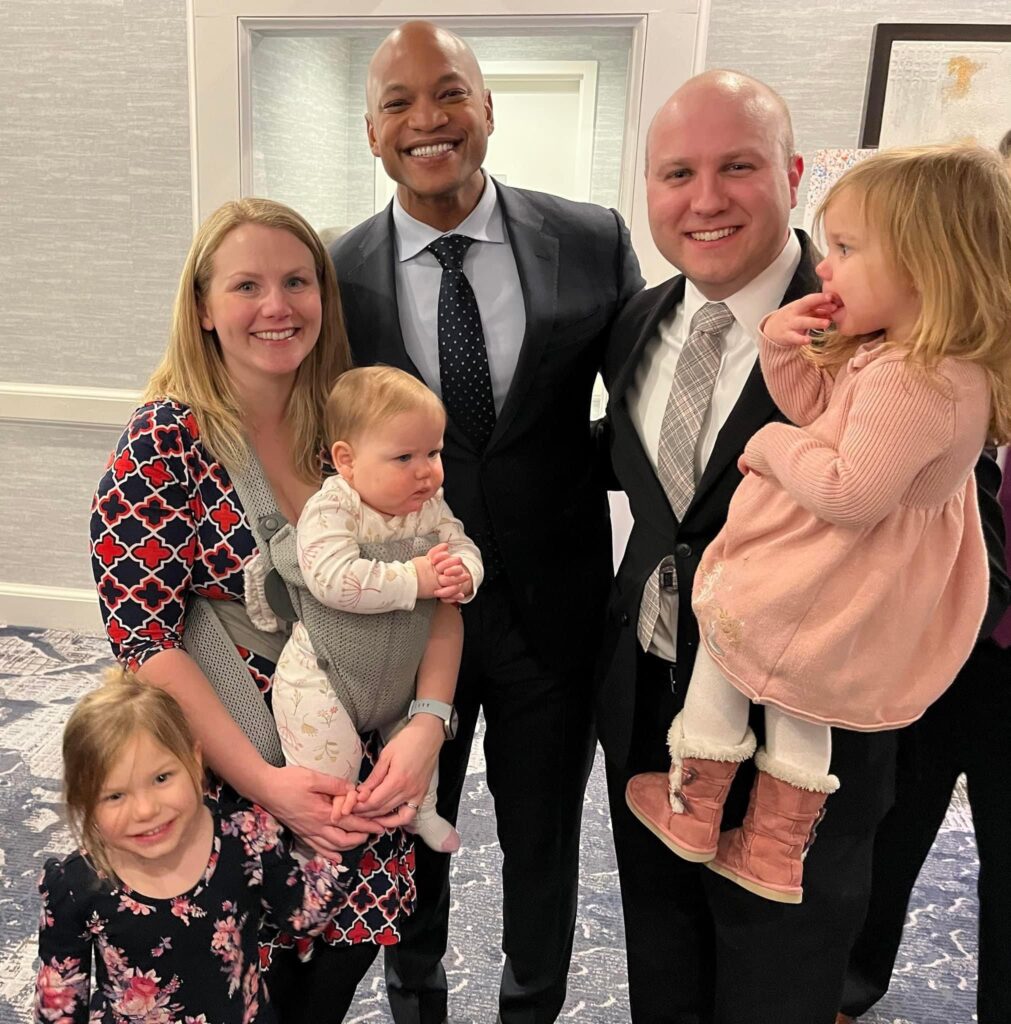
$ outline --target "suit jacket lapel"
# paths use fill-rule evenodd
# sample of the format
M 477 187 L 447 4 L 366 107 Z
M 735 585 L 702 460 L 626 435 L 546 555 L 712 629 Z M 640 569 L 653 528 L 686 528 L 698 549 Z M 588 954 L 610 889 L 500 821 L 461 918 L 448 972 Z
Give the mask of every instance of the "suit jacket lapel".
M 685 286 L 685 278 L 678 276 L 663 286 L 652 308 L 643 323 L 638 338 L 608 389 L 609 402 L 624 402 L 627 390 L 641 362 L 643 351 L 652 338 L 656 336 L 661 322 L 683 298 Z
M 537 209 L 519 192 L 495 183 L 522 289 L 525 313 L 525 332 L 513 378 L 488 445 L 489 451 L 501 440 L 525 400 L 545 347 L 549 340 L 556 315 L 559 265 L 559 238 Z
M 364 324 L 370 333 L 370 347 L 374 362 L 394 366 L 420 377 L 420 373 L 408 355 L 403 340 L 398 311 L 395 269 L 395 251 L 392 203 L 374 220 L 358 247 L 359 262 L 349 270 L 341 284 L 348 286 L 342 292 L 342 300 L 349 305 L 353 302 L 358 304 L 356 322 Z
M 623 483 L 635 491 L 637 505 L 649 519 L 655 518 L 659 528 L 673 527 L 676 518 L 652 462 L 640 440 L 628 406 L 627 392 L 643 356 L 644 349 L 656 335 L 661 322 L 684 296 L 684 277 L 676 277 L 663 286 L 642 324 L 636 341 L 611 384 L 608 393 L 608 415 L 612 422 L 616 444 L 615 457 L 621 461 L 623 468 Z M 628 439 L 629 443 L 625 443 L 620 439 Z
M 382 215 L 378 216 L 358 247 L 361 260 L 346 276 L 348 302 L 354 301 L 360 303 L 358 322 L 366 324 L 374 336 L 372 347 L 373 362 L 397 367 L 423 380 L 422 374 L 408 354 L 403 339 L 398 310 L 395 267 L 395 232 L 391 203 Z M 473 443 L 449 418 L 446 432 L 458 444 L 474 452 Z

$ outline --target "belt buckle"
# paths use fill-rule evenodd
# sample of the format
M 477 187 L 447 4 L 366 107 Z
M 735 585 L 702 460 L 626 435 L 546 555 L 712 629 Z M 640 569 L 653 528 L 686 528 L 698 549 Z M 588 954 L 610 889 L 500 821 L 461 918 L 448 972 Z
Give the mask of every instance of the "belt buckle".
M 672 593 L 677 591 L 676 572 L 673 563 L 666 560 L 660 566 L 658 571 L 659 575 L 659 589 Z

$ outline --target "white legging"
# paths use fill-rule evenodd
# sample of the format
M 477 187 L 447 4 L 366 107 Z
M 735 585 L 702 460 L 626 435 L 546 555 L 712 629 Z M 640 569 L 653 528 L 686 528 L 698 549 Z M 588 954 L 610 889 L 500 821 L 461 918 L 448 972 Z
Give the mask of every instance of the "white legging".
M 720 746 L 737 745 L 744 739 L 748 724 L 750 700 L 727 680 L 701 642 L 682 713 L 682 727 L 686 740 L 701 740 Z M 831 759 L 831 730 L 829 726 L 806 722 L 772 706 L 765 707 L 766 750 L 770 757 L 810 773 L 827 774 Z

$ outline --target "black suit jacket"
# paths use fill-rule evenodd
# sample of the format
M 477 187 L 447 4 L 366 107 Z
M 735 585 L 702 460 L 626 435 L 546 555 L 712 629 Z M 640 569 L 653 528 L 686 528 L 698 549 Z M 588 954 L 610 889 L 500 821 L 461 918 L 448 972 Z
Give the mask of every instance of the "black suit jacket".
M 447 426 L 444 454 L 446 500 L 464 525 L 487 512 L 528 641 L 549 665 L 565 667 L 590 639 L 598 639 L 611 576 L 610 522 L 605 487 L 596 469 L 589 420 L 590 396 L 614 316 L 643 283 L 624 222 L 615 211 L 496 184 L 522 288 L 527 325 L 513 380 L 486 451 L 480 453 L 451 421 Z M 404 346 L 397 306 L 392 206 L 337 240 L 330 250 L 337 273 L 353 356 L 359 365 L 381 363 L 399 367 L 420 377 Z
M 609 760 L 623 767 L 627 763 L 636 707 L 637 620 L 645 581 L 665 555 L 674 554 L 680 596 L 677 628 L 676 681 L 682 700 L 691 676 L 700 636 L 690 601 L 694 577 L 703 552 L 723 526 L 731 497 L 741 479 L 736 462 L 750 436 L 768 421 L 784 419 L 767 390 L 757 362 L 734 409 L 719 434 L 714 449 L 682 522 L 677 521 L 631 420 L 625 397 L 647 343 L 655 336 L 659 324 L 684 297 L 685 278 L 678 277 L 635 296 L 615 323 L 606 356 L 604 376 L 610 394 L 604 439 L 609 445 L 614 475 L 628 496 L 635 523 L 612 592 L 598 678 L 597 707 L 598 734 Z M 874 826 L 893 800 L 894 733 L 867 734 L 833 729 L 833 768 L 843 783 L 833 800 L 821 831 L 852 832 Z M 984 454 L 977 469 L 980 503 L 991 556 L 991 605 L 984 628 L 991 629 L 1007 603 L 1007 579 L 999 565 L 1000 510 L 995 498 L 1000 475 L 989 455 Z M 782 300 L 783 305 L 821 287 L 813 269 L 818 257 L 805 233 L 799 232 L 803 256 Z M 726 809 L 725 822 L 735 824 L 739 819 L 752 774 L 742 770 Z M 752 725 L 761 740 L 764 733 L 762 714 L 753 714 Z

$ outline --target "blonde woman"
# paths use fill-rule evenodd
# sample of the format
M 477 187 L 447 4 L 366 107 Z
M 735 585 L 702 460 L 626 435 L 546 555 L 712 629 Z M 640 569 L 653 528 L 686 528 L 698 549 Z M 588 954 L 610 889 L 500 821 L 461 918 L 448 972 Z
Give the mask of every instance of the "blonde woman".
M 333 805 L 343 783 L 305 767 L 271 765 L 236 720 L 251 721 L 269 709 L 274 657 L 244 640 L 234 642 L 254 684 L 244 706 L 227 710 L 183 638 L 199 597 L 228 613 L 241 609 L 244 565 L 257 550 L 250 519 L 231 482 L 255 454 L 281 514 L 292 524 L 321 482 L 322 415 L 327 392 L 350 362 L 333 267 L 315 232 L 295 211 L 269 200 L 245 199 L 224 204 L 199 228 L 182 272 L 167 352 L 118 444 L 92 504 L 92 561 L 107 630 L 116 657 L 145 681 L 166 690 L 182 706 L 209 768 L 237 793 L 264 807 L 316 850 L 329 856 L 365 842 L 360 877 L 349 877 L 353 900 L 339 913 L 313 955 L 284 936 L 272 938 L 262 955 L 273 960 L 268 982 L 283 1023 L 341 1021 L 357 986 L 381 945 L 398 941 L 398 919 L 415 898 L 408 841 L 399 827 L 413 816 L 400 795 L 425 793 L 441 739 L 409 728 L 383 750 L 385 785 L 372 793 L 372 817 L 334 815 Z M 365 736 L 362 778 L 367 777 L 378 756 L 375 736 Z

